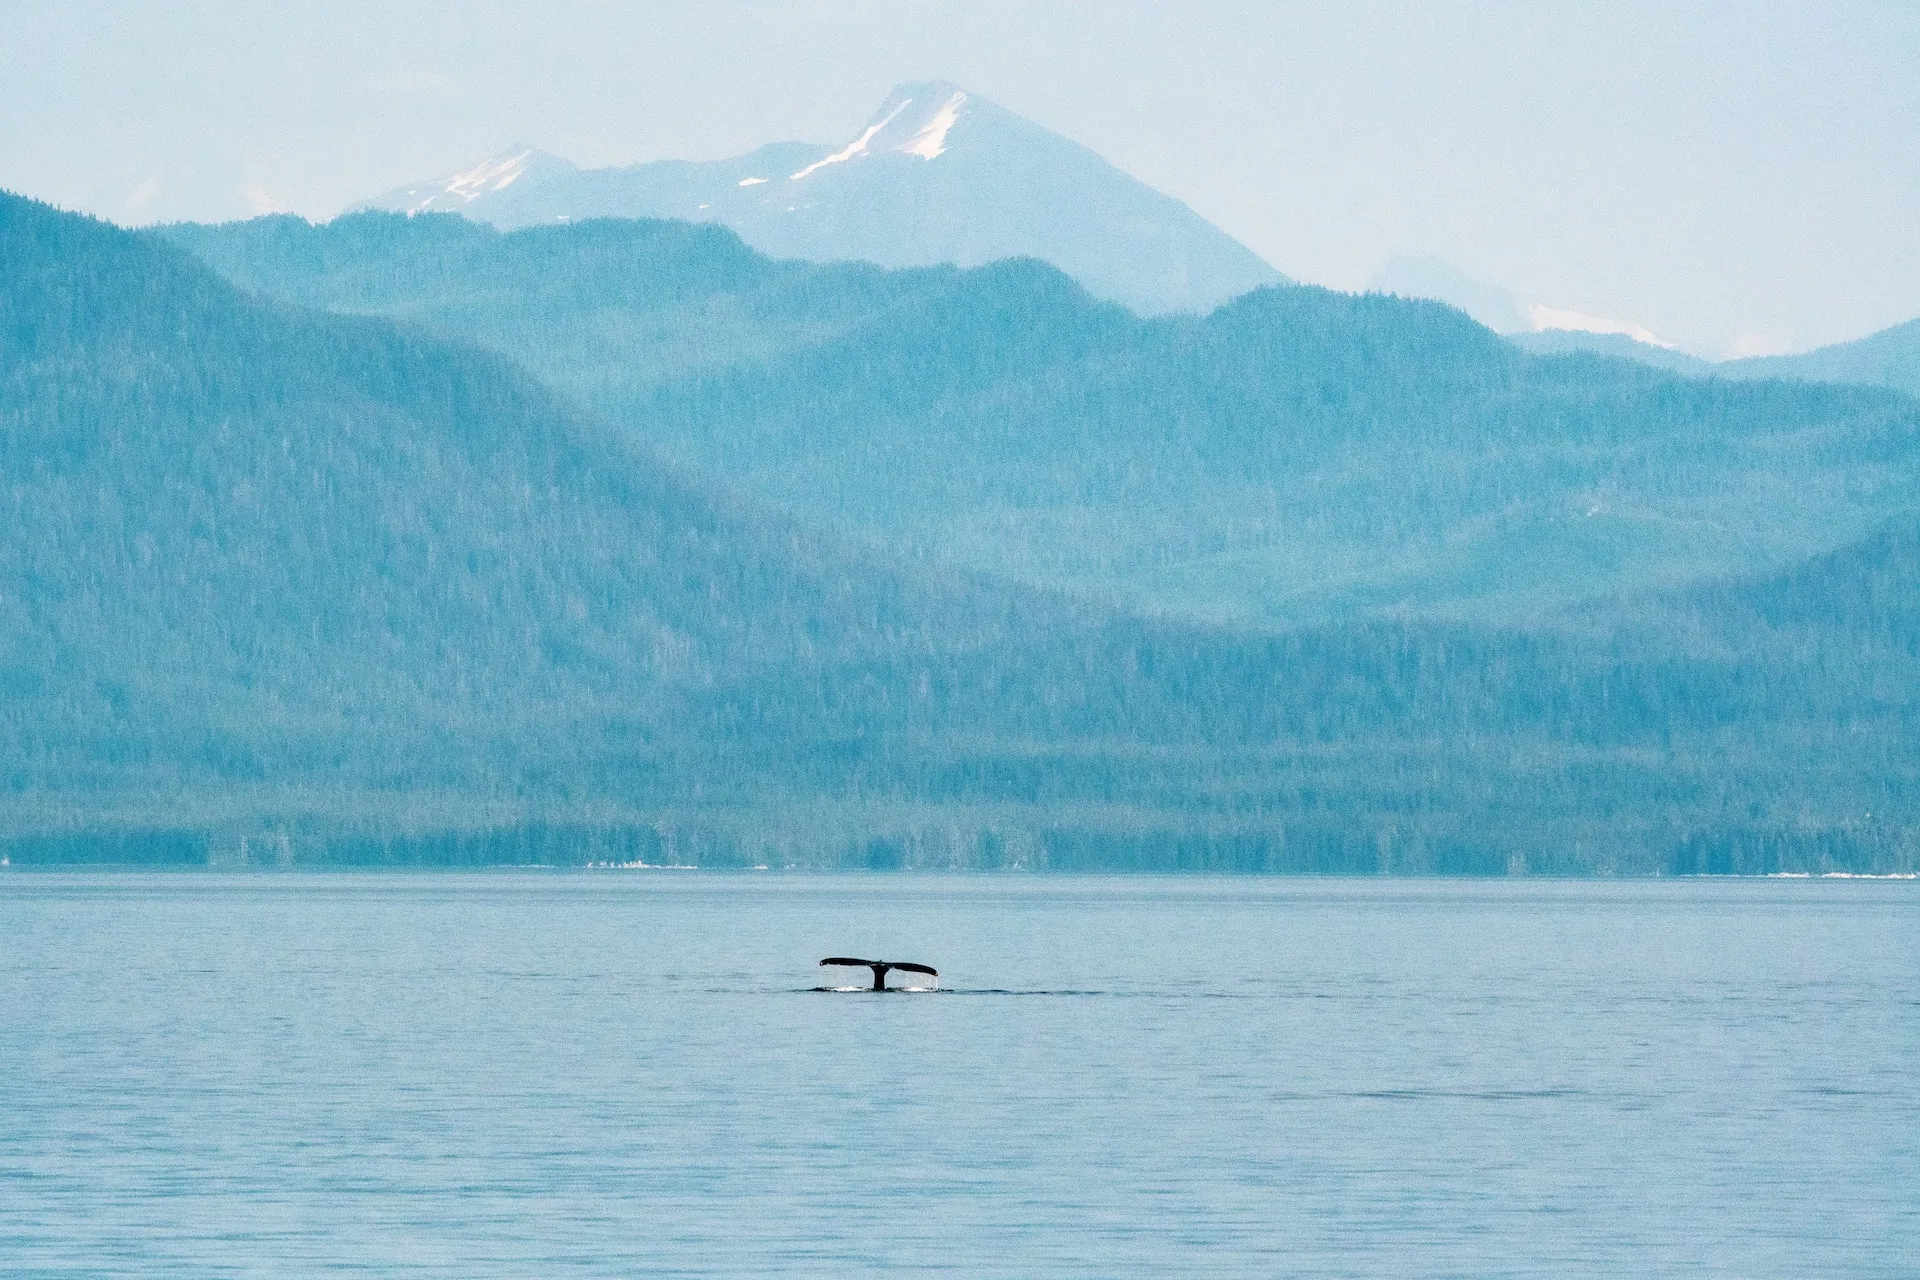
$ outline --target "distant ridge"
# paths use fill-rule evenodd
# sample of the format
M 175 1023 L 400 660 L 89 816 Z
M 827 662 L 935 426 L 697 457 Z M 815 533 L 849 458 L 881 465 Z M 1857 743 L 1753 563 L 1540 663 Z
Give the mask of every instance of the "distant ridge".
M 1575 352 L 1614 356 L 1692 376 L 1744 380 L 1781 380 L 1878 386 L 1920 397 L 1920 318 L 1866 336 L 1793 355 L 1751 357 L 1715 362 L 1634 340 L 1623 335 L 1555 330 L 1507 335 L 1511 341 L 1534 354 L 1563 354 Z
M 1090 441 L 1128 445 L 1122 471 L 1080 477 L 1085 498 L 1138 496 L 1266 457 L 1292 468 L 1366 435 L 1406 474 L 1466 476 L 1428 498 L 1511 500 L 1489 462 L 1545 422 L 1579 462 L 1603 448 L 1659 482 L 1727 456 L 1745 435 L 1798 492 L 1891 486 L 1915 438 L 1912 405 L 1880 390 L 1693 382 L 1604 360 L 1529 360 L 1442 306 L 1272 289 L 1204 320 L 1140 323 L 1034 262 L 903 272 L 758 260 L 723 228 L 613 221 L 503 235 L 453 217 L 364 216 L 319 229 L 291 218 L 138 235 L 0 195 L 0 691 L 0 854 L 15 864 L 110 860 L 216 863 L 673 861 L 744 865 L 1465 873 L 1912 870 L 1920 866 L 1914 503 L 1827 555 L 1747 580 L 1623 594 L 1562 630 L 1379 621 L 1254 633 L 1118 614 L 967 575 L 913 571 L 706 489 L 498 356 L 428 334 L 429 322 L 491 315 L 493 340 L 602 367 L 611 352 L 675 365 L 621 427 L 670 426 L 675 403 L 734 432 L 725 470 L 838 430 L 833 464 L 864 476 L 951 479 L 964 450 L 922 459 L 878 449 L 925 419 L 930 443 L 977 447 L 1050 488 Z M 364 311 L 405 298 L 395 318 L 321 314 L 234 288 L 181 251 L 193 241 L 266 272 L 297 258 L 301 289 Z M 1420 505 L 1405 491 L 1352 494 L 1370 528 Z M 1722 472 L 1703 478 L 1741 507 L 1781 497 Z M 1379 379 L 1419 368 L 1425 408 Z M 794 335 L 788 303 L 840 335 Z M 1534 485 L 1566 467 L 1536 455 L 1520 475 Z M 1199 395 L 1173 384 L 1182 368 L 1205 377 Z M 1215 484 L 1196 498 L 1217 509 L 1234 491 Z
M 1713 363 L 1682 351 L 1637 340 L 1625 334 L 1561 329 L 1544 329 L 1539 331 L 1511 333 L 1505 336 L 1522 349 L 1536 355 L 1590 354 L 1617 357 L 1684 375 L 1705 376 L 1716 371 Z
M 507 229 L 597 217 L 657 217 L 722 223 L 769 256 L 822 261 L 861 260 L 894 267 L 951 263 L 967 267 L 1019 256 L 1042 259 L 1072 276 L 1092 293 L 1145 313 L 1207 311 L 1236 296 L 1286 277 L 1179 201 L 1142 184 L 1087 149 L 949 82 L 902 84 L 886 98 L 863 129 L 840 145 L 779 142 L 731 159 L 709 162 L 666 161 L 589 171 L 530 146 L 518 146 L 453 175 L 409 184 L 356 206 L 360 211 L 453 212 Z
M 1852 341 L 1831 345 L 1797 355 L 1748 358 L 1713 367 L 1716 374 L 1745 378 L 1789 378 L 1802 381 L 1843 382 L 1885 386 L 1920 396 L 1920 319 L 1914 319 Z
M 1519 298 L 1498 285 L 1469 276 L 1438 257 L 1397 255 L 1369 283 L 1369 291 L 1440 301 L 1462 311 L 1526 351 L 1540 355 L 1588 354 L 1618 357 L 1680 374 L 1744 380 L 1769 379 L 1881 386 L 1920 396 L 1920 318 L 1859 338 L 1798 354 L 1717 360 L 1691 354 L 1661 342 L 1639 325 L 1539 305 L 1523 306 Z
M 360 214 L 318 228 L 292 217 L 165 231 L 246 288 L 307 306 L 387 314 L 509 356 L 697 474 L 916 561 L 948 564 L 1216 622 L 1277 624 L 1423 615 L 1493 623 L 1537 616 L 1592 595 L 1768 569 L 1829 550 L 1887 518 L 1920 511 L 1909 460 L 1920 455 L 1920 408 L 1881 391 L 1681 380 L 1617 360 L 1531 358 L 1444 305 L 1294 286 L 1259 290 L 1207 316 L 1142 321 L 1031 259 L 964 271 L 768 261 L 721 227 L 617 219 L 504 233 L 457 217 Z

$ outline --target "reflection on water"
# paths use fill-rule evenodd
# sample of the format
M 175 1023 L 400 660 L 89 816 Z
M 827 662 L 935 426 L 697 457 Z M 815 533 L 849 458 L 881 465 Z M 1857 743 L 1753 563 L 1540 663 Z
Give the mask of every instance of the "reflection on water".
M 1483 883 L 569 874 L 64 876 L 0 873 L 0 1254 L 6 1274 L 295 1275 L 339 1270 L 448 1276 L 865 1274 L 905 1270 L 966 1275 L 1913 1275 L 1920 1216 L 1920 901 L 1912 884 L 1841 882 Z M 943 971 L 938 989 L 813 986 L 814 959 L 850 950 L 922 955 Z

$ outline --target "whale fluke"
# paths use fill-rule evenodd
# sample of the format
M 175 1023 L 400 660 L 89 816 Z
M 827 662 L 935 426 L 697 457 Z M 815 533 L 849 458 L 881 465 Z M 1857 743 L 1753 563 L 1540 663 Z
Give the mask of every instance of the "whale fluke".
M 873 971 L 873 990 L 885 990 L 885 976 L 891 969 L 912 972 L 938 977 L 938 971 L 931 966 L 906 962 L 889 962 L 847 957 L 828 957 L 819 961 L 819 966 L 868 967 Z
M 915 963 L 901 962 L 896 962 L 889 965 L 893 969 L 903 971 L 919 973 L 937 977 L 939 972 L 932 967 Z

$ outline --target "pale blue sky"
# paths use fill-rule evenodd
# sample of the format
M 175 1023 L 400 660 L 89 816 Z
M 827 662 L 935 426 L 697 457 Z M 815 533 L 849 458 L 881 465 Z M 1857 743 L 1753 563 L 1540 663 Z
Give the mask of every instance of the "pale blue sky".
M 1079 141 L 1192 206 L 1299 279 L 1359 288 L 1393 252 L 1429 253 L 1549 306 L 1632 320 L 1694 350 L 1799 348 L 1858 335 L 1920 314 L 1920 3 L 1343 5 L 916 0 L 587 4 L 261 3 L 129 4 L 11 0 L 0 9 L 0 185 L 122 221 L 232 217 L 272 205 L 324 217 L 355 198 L 463 165 L 522 139 L 590 165 L 731 154 L 778 139 L 844 140 L 898 80 L 947 77 Z

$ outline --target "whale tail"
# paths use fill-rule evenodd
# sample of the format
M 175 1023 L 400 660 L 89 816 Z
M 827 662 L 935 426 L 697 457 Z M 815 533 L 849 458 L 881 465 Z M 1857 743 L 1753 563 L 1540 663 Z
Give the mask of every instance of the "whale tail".
M 827 957 L 818 962 L 820 966 L 867 967 L 873 972 L 873 991 L 886 990 L 885 980 L 887 972 L 895 970 L 925 974 L 938 978 L 938 971 L 930 966 L 907 962 L 889 962 L 847 957 Z

